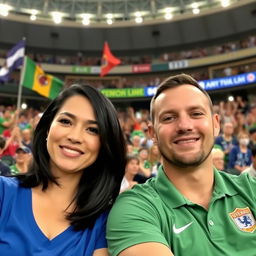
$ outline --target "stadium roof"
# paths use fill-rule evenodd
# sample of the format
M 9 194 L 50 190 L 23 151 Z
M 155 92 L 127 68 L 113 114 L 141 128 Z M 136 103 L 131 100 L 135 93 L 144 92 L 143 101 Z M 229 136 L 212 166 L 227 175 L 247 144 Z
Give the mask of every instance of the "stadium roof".
M 129 26 L 141 24 L 153 24 L 167 22 L 172 19 L 176 20 L 190 17 L 194 15 L 206 14 L 234 7 L 255 1 L 256 0 L 0 0 L 0 14 L 1 18 L 19 21 L 50 25 L 54 23 L 66 26 L 94 26 L 98 27 L 111 26 Z

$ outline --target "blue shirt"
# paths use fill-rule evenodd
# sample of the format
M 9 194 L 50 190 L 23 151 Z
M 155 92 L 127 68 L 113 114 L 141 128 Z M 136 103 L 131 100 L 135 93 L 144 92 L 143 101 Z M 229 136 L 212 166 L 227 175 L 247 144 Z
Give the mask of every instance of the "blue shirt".
M 249 166 L 251 165 L 251 161 L 252 153 L 250 149 L 248 148 L 246 153 L 241 152 L 240 147 L 238 146 L 236 146 L 230 151 L 229 156 L 229 161 L 228 168 L 235 168 L 236 165 L 243 167 L 245 166 Z
M 72 226 L 69 227 L 64 231 L 53 239 L 49 240 L 42 232 L 38 226 L 34 218 L 32 208 L 32 193 L 31 188 L 24 188 L 20 186 L 18 180 L 15 178 L 0 177 L 0 255 L 5 256 L 79 256 L 89 256 L 93 255 L 94 250 L 107 247 L 105 236 L 105 227 L 107 215 L 106 213 L 103 214 L 97 219 L 93 228 L 79 231 L 74 231 Z

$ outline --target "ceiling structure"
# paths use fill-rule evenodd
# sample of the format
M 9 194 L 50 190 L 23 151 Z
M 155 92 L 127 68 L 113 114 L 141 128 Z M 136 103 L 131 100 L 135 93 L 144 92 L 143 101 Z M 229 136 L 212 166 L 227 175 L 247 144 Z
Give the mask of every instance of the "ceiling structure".
M 94 26 L 98 27 L 111 26 L 130 26 L 140 24 L 154 24 L 166 22 L 177 19 L 189 17 L 195 15 L 207 13 L 215 11 L 220 11 L 225 8 L 232 8 L 256 0 L 0 0 L 0 17 L 4 19 L 49 25 L 55 23 L 64 26 Z

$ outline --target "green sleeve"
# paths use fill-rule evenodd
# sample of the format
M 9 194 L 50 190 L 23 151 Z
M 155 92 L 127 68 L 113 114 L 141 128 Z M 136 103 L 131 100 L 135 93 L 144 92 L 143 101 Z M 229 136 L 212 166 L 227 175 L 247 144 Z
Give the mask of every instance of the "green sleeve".
M 149 242 L 158 242 L 163 244 L 169 247 L 167 242 L 161 231 L 161 222 L 159 214 L 154 203 L 150 202 L 148 198 L 133 191 L 134 190 L 130 190 L 121 194 L 114 205 L 110 213 L 107 224 L 107 236 L 109 251 L 111 256 L 115 256 L 125 249 L 131 246 L 142 243 Z

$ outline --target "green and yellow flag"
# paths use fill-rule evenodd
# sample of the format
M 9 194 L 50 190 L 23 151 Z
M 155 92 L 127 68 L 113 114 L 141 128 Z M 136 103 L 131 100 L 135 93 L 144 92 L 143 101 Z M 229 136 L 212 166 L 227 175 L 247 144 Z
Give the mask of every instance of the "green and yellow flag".
M 45 73 L 41 67 L 39 66 L 33 61 L 28 57 L 26 56 L 24 59 L 24 64 L 22 73 L 21 78 L 21 85 L 25 87 L 35 91 L 41 95 L 48 98 L 53 99 L 59 94 L 63 86 L 63 81 L 51 75 Z

